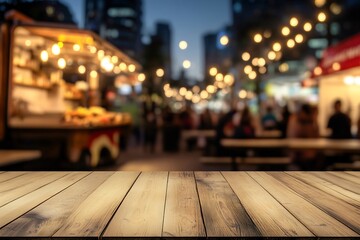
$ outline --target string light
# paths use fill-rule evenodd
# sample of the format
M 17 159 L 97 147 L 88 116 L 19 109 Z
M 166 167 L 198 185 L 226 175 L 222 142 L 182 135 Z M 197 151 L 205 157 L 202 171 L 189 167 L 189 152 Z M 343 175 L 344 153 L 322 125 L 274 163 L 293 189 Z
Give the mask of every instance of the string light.
M 324 12 L 320 12 L 317 17 L 318 21 L 321 22 L 325 22 L 327 18 L 326 14 Z
M 41 51 L 40 58 L 42 62 L 47 62 L 49 57 L 48 52 L 46 50 L 42 50 L 44 51 Z
M 244 70 L 245 74 L 249 74 L 252 70 L 252 67 L 250 65 L 246 65 L 244 68 Z
M 144 73 L 140 73 L 138 76 L 138 81 L 142 82 L 146 80 L 146 77 Z
M 209 85 L 206 87 L 206 91 L 210 93 L 215 93 L 216 89 L 215 86 L 211 85 Z
M 53 44 L 52 49 L 52 54 L 55 55 L 59 55 L 60 53 L 60 48 L 58 44 Z
M 258 60 L 260 60 L 258 58 L 254 58 L 252 61 L 252 65 L 255 66 L 259 65 L 258 64 Z
M 128 71 L 131 72 L 135 72 L 136 68 L 137 67 L 133 64 L 130 64 L 128 67 Z
M 211 76 L 215 76 L 218 72 L 217 68 L 216 67 L 212 67 L 211 69 L 210 67 L 209 73 Z
M 302 43 L 304 39 L 303 35 L 299 34 L 298 33 L 295 37 L 295 41 L 298 43 Z
M 86 67 L 82 65 L 81 64 L 78 68 L 78 72 L 81 74 L 84 74 L 86 71 Z
M 259 58 L 258 61 L 258 66 L 262 67 L 265 66 L 266 62 L 264 58 Z
M 251 57 L 249 53 L 248 52 L 244 52 L 242 55 L 242 59 L 243 61 L 247 61 L 250 60 Z
M 163 69 L 160 68 L 156 70 L 156 75 L 159 77 L 163 77 L 164 75 L 165 74 Z
M 223 79 L 223 74 L 219 73 L 215 76 L 216 81 L 222 81 Z
M 277 52 L 281 50 L 281 48 L 282 48 L 280 43 L 279 42 L 275 42 L 273 45 L 273 47 L 272 47 L 275 52 Z
M 179 91 L 179 93 L 181 96 L 185 96 L 187 92 L 187 89 L 185 87 L 181 87 Z
M 271 60 L 275 60 L 276 56 L 276 53 L 273 51 L 269 51 L 268 55 L 268 59 Z
M 251 71 L 253 72 L 250 72 L 248 76 L 249 78 L 249 79 L 253 80 L 257 77 L 257 73 L 255 71 Z
M 284 36 L 288 36 L 290 33 L 290 29 L 289 28 L 285 26 L 286 27 L 283 27 L 281 31 Z
M 74 44 L 73 46 L 73 50 L 76 51 L 80 51 L 80 47 L 81 48 L 79 44 Z
M 317 76 L 321 75 L 322 74 L 322 70 L 321 67 L 316 67 L 314 70 L 314 74 Z
M 57 64 L 58 62 L 58 66 L 60 69 L 64 69 L 66 66 L 66 62 L 64 58 L 59 58 Z
M 230 86 L 234 83 L 234 77 L 232 75 L 228 74 L 226 76 L 225 74 L 224 81 L 224 82 Z
M 282 63 L 279 67 L 279 71 L 282 72 L 287 72 L 289 69 L 289 65 L 286 63 Z
M 295 45 L 295 41 L 293 39 L 289 39 L 287 42 L 287 46 L 290 48 L 293 48 Z
M 262 38 L 261 34 L 258 33 L 254 35 L 254 40 L 256 43 L 260 43 L 261 42 L 263 38 Z
M 292 27 L 296 27 L 297 26 L 299 22 L 297 18 L 296 17 L 292 17 L 290 20 L 290 24 Z
M 312 30 L 312 24 L 308 22 L 306 22 L 303 27 L 304 31 L 308 32 Z
M 238 96 L 240 97 L 238 98 L 245 99 L 247 96 L 247 91 L 243 89 L 241 91 L 240 89 Z

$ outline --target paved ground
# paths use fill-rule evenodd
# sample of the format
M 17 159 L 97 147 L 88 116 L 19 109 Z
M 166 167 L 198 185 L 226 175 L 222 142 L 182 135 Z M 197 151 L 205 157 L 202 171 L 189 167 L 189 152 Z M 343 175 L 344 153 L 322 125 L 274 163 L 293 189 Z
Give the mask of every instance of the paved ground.
M 134 147 L 129 149 L 121 154 L 119 160 L 116 165 L 110 166 L 104 166 L 99 168 L 102 170 L 113 170 L 136 171 L 194 171 L 217 170 L 230 170 L 230 164 L 205 164 L 201 163 L 200 159 L 202 154 L 200 150 L 195 150 L 190 152 L 183 150 L 173 153 L 164 153 L 159 149 L 154 153 L 145 152 L 144 150 L 138 147 Z

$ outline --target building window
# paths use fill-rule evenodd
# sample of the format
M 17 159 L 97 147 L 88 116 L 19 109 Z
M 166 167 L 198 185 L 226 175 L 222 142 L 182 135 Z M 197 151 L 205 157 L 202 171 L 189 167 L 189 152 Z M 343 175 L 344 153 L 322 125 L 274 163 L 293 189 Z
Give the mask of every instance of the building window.
M 233 9 L 235 13 L 241 13 L 242 11 L 242 4 L 240 2 L 236 2 L 235 4 L 234 2 Z
M 326 39 L 311 39 L 308 41 L 308 45 L 310 48 L 317 49 L 323 49 L 327 47 L 328 45 L 328 40 Z
M 106 37 L 109 38 L 118 38 L 119 36 L 119 31 L 116 29 L 107 29 L 106 32 Z
M 326 28 L 325 24 L 319 23 L 315 26 L 317 32 L 323 35 L 326 35 Z
M 47 6 L 46 8 L 46 12 L 48 16 L 53 16 L 54 12 L 54 7 L 52 6 Z
M 340 24 L 338 23 L 332 23 L 330 29 L 331 34 L 334 35 L 338 35 L 340 32 Z
M 131 28 L 134 26 L 134 22 L 132 20 L 128 19 L 125 19 L 122 21 L 122 25 L 126 27 Z
M 132 17 L 136 16 L 136 13 L 133 9 L 129 8 L 109 8 L 107 12 L 109 17 Z

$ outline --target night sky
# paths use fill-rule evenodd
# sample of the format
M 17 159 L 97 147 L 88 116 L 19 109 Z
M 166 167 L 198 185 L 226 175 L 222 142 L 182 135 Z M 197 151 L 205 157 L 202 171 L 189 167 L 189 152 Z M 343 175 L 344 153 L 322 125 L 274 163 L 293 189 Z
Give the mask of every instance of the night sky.
M 186 59 L 190 60 L 192 64 L 191 68 L 187 70 L 188 77 L 202 78 L 203 73 L 203 54 L 202 37 L 204 33 L 221 30 L 225 25 L 231 24 L 231 11 L 230 0 L 143 0 L 143 5 L 144 14 L 143 18 L 144 24 L 143 31 L 144 35 L 153 33 L 155 22 L 160 21 L 165 21 L 170 23 L 173 33 L 172 45 L 173 65 L 174 77 L 177 77 L 179 71 L 182 67 L 182 61 Z M 70 7 L 74 15 L 75 19 L 79 24 L 79 28 L 84 26 L 84 0 L 61 0 Z M 185 39 L 188 43 L 188 47 L 185 51 L 181 51 L 178 47 L 178 42 Z

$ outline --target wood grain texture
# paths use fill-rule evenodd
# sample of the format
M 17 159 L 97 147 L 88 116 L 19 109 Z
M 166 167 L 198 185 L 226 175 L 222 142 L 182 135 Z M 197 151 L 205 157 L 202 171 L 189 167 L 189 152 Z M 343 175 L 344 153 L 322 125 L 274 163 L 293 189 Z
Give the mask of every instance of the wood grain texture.
M 270 237 L 276 236 L 281 237 L 291 236 L 304 237 L 314 236 L 309 230 L 290 213 L 252 178 L 246 172 L 222 172 L 224 177 L 240 200 L 249 215 L 263 236 Z
M 349 227 L 356 232 L 360 234 L 360 221 L 357 220 L 360 219 L 360 208 L 355 207 L 318 189 L 299 180 L 285 173 L 268 172 L 268 174 L 274 177 L 299 194 L 319 208 L 326 212 L 326 213 L 340 221 Z
M 204 222 L 208 237 L 228 237 L 261 236 L 259 231 L 248 215 L 237 197 L 221 174 L 218 172 L 195 172 L 195 176 L 202 209 Z
M 53 236 L 56 237 L 93 237 L 97 238 L 99 237 L 119 205 L 138 176 L 140 172 L 116 172 L 107 179 L 83 201 L 79 207 L 70 215 L 62 226 Z
M 202 219 L 199 201 L 193 172 L 171 172 L 169 175 L 164 219 L 163 228 L 163 236 L 168 237 L 205 237 L 206 235 Z
M 341 172 L 328 172 L 328 173 L 344 179 L 354 183 L 358 186 L 360 185 L 360 176 L 356 176 L 349 174 Z
M 332 237 L 349 236 L 351 237 L 359 235 L 353 231 L 341 222 L 330 216 L 299 195 L 294 191 L 278 180 L 264 172 L 249 172 L 248 174 L 262 186 L 275 198 L 291 213 L 309 229 L 313 233 L 318 237 L 327 237 L 334 236 Z
M 288 174 L 295 177 L 300 180 L 325 192 L 331 195 L 349 203 L 355 206 L 359 206 L 360 202 L 360 195 L 348 190 L 341 187 L 316 176 L 313 172 L 289 172 Z
M 65 173 L 65 176 L 64 176 L 29 193 L 1 207 L 0 208 L 1 217 L 0 220 L 0 228 L 37 206 L 48 199 L 61 191 L 87 175 L 89 173 L 79 172 L 72 173 Z M 57 176 L 54 172 L 53 175 Z
M 44 237 L 51 236 L 66 223 L 68 218 L 97 187 L 113 174 L 113 172 L 94 172 L 79 181 L 35 208 L 9 224 L 0 230 L 0 236 L 4 236 L 11 237 L 9 236 L 24 237 Z
M 16 199 L 34 191 L 39 188 L 68 174 L 69 173 L 63 172 L 52 172 L 54 173 L 46 172 L 35 172 L 30 174 L 26 174 L 12 179 L 7 181 L 0 184 L 0 207 Z
M 355 176 L 360 178 L 360 172 L 358 171 L 345 171 L 345 173 Z
M 23 175 L 27 173 L 25 172 L 2 172 L 0 175 L 0 185 L 3 182 L 7 181 L 12 179 Z
M 336 175 L 332 174 L 328 172 L 313 172 L 312 174 L 327 181 L 339 186 L 343 188 L 358 194 L 360 194 L 360 184 L 354 184 L 354 182 L 350 181 Z
M 164 212 L 164 208 L 168 177 L 168 172 L 143 172 L 141 174 L 116 212 L 104 233 L 102 238 L 113 237 L 159 237 L 162 235 L 162 231 Z

